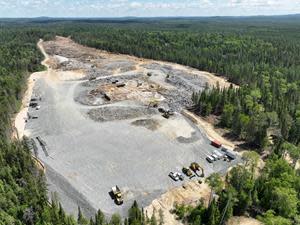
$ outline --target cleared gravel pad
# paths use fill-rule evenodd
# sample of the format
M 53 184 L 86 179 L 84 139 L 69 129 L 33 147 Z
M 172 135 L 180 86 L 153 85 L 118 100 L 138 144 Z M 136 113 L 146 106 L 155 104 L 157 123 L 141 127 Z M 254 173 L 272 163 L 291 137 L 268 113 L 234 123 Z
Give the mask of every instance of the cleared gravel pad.
M 149 115 L 154 114 L 157 112 L 155 110 L 147 108 L 148 107 L 142 107 L 114 106 L 109 106 L 105 107 L 101 107 L 96 109 L 91 109 L 88 113 L 89 117 L 94 120 L 97 121 L 103 122 L 107 121 L 122 120 L 132 119 L 138 117 L 146 116 Z
M 38 157 L 45 164 L 49 193 L 56 192 L 59 199 L 67 212 L 76 215 L 78 204 L 87 216 L 91 216 L 96 210 L 100 209 L 108 215 L 118 212 L 124 217 L 133 201 L 137 200 L 141 206 L 146 207 L 155 199 L 175 186 L 181 186 L 183 182 L 174 182 L 168 177 L 169 171 L 181 171 L 183 166 L 189 166 L 191 162 L 197 162 L 204 168 L 206 177 L 213 172 L 225 173 L 228 168 L 238 163 L 239 159 L 232 162 L 227 162 L 220 160 L 211 164 L 204 159 L 216 149 L 210 145 L 206 134 L 180 113 L 180 109 L 190 98 L 188 87 L 196 85 L 193 80 L 183 79 L 177 87 L 178 82 L 165 81 L 165 77 L 161 73 L 170 70 L 170 66 L 154 68 L 160 70 L 156 77 L 155 73 L 148 79 L 158 82 L 168 89 L 161 92 L 168 102 L 162 102 L 176 111 L 174 115 L 168 119 L 163 118 L 157 109 L 149 108 L 133 98 L 120 101 L 106 101 L 100 96 L 88 96 L 89 91 L 103 82 L 110 83 L 113 78 L 132 79 L 140 79 L 146 71 L 130 71 L 122 74 L 122 67 L 126 71 L 133 68 L 127 68 L 127 61 L 136 60 L 131 57 L 119 55 L 102 54 L 111 62 L 116 61 L 116 65 L 110 64 L 105 68 L 114 70 L 110 77 L 102 77 L 92 81 L 79 79 L 69 80 L 61 80 L 62 71 L 49 70 L 46 74 L 36 81 L 33 91 L 33 96 L 38 96 L 42 99 L 39 103 L 41 109 L 29 108 L 29 114 L 37 119 L 30 119 L 26 124 L 26 133 L 32 138 L 40 137 L 45 143 L 44 150 L 38 145 Z M 104 58 L 99 56 L 99 52 L 92 49 L 83 54 L 77 44 L 64 40 L 58 47 L 49 41 L 47 48 L 48 53 L 52 52 L 63 57 L 76 59 L 90 68 L 89 62 L 94 61 L 104 66 L 107 61 L 103 62 Z M 124 204 L 120 206 L 115 205 L 109 194 L 111 187 L 116 185 L 120 187 L 124 195 Z M 133 62 L 129 67 L 137 65 Z M 190 181 L 187 177 L 184 182 Z

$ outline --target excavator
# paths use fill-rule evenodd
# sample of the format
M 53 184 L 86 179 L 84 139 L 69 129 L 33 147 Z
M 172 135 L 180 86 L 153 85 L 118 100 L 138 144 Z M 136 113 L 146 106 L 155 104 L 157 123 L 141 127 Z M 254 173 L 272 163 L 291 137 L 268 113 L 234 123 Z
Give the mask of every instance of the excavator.
M 204 177 L 204 170 L 198 163 L 194 162 L 192 164 L 191 162 L 190 169 L 199 177 Z M 199 176 L 198 171 L 199 171 L 201 170 L 201 174 Z

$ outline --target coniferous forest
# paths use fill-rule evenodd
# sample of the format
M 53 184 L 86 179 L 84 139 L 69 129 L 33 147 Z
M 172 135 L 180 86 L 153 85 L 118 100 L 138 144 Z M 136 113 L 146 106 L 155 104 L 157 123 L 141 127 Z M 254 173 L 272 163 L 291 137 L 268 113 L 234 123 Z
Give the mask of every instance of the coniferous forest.
M 45 18 L 33 19 L 0 19 L 0 224 L 115 224 L 162 224 L 159 218 L 146 218 L 136 202 L 128 212 L 128 218 L 122 220 L 118 214 L 106 219 L 100 209 L 94 218 L 85 218 L 79 208 L 78 219 L 67 215 L 57 200 L 48 201 L 45 178 L 36 167 L 29 152 L 22 141 L 11 140 L 12 120 L 19 108 L 22 95 L 26 89 L 25 82 L 30 73 L 44 69 L 41 65 L 42 56 L 35 45 L 40 38 L 48 40 L 53 38 L 57 35 L 70 36 L 78 43 L 96 48 L 148 58 L 174 62 L 214 73 L 219 76 L 224 76 L 240 88 L 233 86 L 227 89 L 216 88 L 191 95 L 193 102 L 193 111 L 199 115 L 207 117 L 212 115 L 218 119 L 216 126 L 226 128 L 235 139 L 244 141 L 251 150 L 243 155 L 245 164 L 233 168 L 223 181 L 216 173 L 206 179 L 219 198 L 213 200 L 207 209 L 201 202 L 197 207 L 178 205 L 174 207 L 174 214 L 186 224 L 201 224 L 212 225 L 223 224 L 232 216 L 247 215 L 258 219 L 267 225 L 276 224 L 282 225 L 300 224 L 300 171 L 296 169 L 296 164 L 300 157 L 300 16 L 284 16 L 280 17 L 217 18 L 129 19 L 83 20 L 49 19 Z M 263 153 L 265 166 L 262 170 L 258 170 L 258 162 Z M 292 160 L 287 162 L 284 157 L 288 154 Z

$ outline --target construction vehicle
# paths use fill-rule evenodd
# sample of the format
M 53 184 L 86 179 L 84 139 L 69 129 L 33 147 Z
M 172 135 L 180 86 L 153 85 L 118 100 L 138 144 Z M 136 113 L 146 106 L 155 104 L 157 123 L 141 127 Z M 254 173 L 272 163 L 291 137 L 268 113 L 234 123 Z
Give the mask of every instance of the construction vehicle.
M 171 116 L 175 114 L 174 113 L 172 110 L 166 110 L 168 111 L 164 111 L 162 115 L 163 117 L 167 119 Z
M 153 107 L 153 108 L 157 108 L 159 103 L 159 100 L 154 98 L 151 98 L 149 102 L 148 108 Z
M 120 189 L 117 185 L 113 187 L 112 186 L 112 191 L 113 197 L 117 205 L 119 205 L 123 204 L 123 197 Z
M 183 173 L 187 176 L 191 178 L 193 175 L 192 171 L 189 169 L 185 167 L 183 167 L 182 170 Z
M 190 169 L 199 177 L 204 177 L 204 170 L 198 163 L 194 162 L 192 164 L 191 162 Z M 198 174 L 198 170 L 199 172 L 201 169 L 201 175 Z

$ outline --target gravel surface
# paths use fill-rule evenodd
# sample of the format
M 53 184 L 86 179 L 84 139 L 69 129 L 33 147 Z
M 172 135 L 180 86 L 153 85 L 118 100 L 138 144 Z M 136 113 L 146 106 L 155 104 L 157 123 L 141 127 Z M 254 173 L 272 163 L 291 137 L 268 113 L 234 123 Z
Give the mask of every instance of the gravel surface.
M 50 42 L 45 44 L 47 52 L 71 59 L 67 63 L 72 63 L 78 60 L 88 67 L 93 66 L 97 62 L 96 70 L 101 69 L 108 71 L 106 76 L 99 75 L 94 81 L 58 81 L 51 78 L 49 74 L 36 81 L 33 92 L 42 97 L 39 110 L 29 108 L 29 114 L 38 118 L 29 120 L 26 125 L 26 131 L 30 138 L 40 137 L 45 142 L 47 155 L 39 145 L 38 154 L 40 160 L 46 164 L 46 174 L 50 192 L 56 192 L 67 212 L 77 215 L 78 204 L 88 216 L 100 209 L 108 215 L 117 212 L 124 216 L 135 199 L 144 207 L 148 205 L 156 198 L 174 186 L 182 185 L 182 182 L 175 182 L 168 177 L 169 171 L 180 171 L 183 166 L 188 166 L 195 161 L 202 165 L 206 175 L 216 172 L 225 173 L 227 169 L 237 163 L 239 159 L 232 162 L 217 161 L 211 164 L 204 159 L 216 149 L 211 146 L 205 133 L 179 113 L 182 108 L 190 103 L 191 90 L 203 88 L 204 78 L 200 84 L 197 79 L 184 74 L 181 79 L 177 79 L 183 71 L 176 71 L 168 65 L 164 66 L 153 64 L 147 66 L 149 71 L 158 72 L 149 78 L 146 71 L 130 71 L 136 64 L 120 59 L 114 64 L 108 64 L 105 68 L 101 68 L 108 60 L 93 52 L 88 54 L 76 49 L 74 44 L 59 46 Z M 102 96 L 88 96 L 89 92 L 99 85 L 108 83 L 117 78 L 126 81 L 132 79 L 139 79 L 159 82 L 165 87 L 158 92 L 166 98 L 161 104 L 178 112 L 168 120 L 164 118 L 159 114 L 157 109 L 143 107 L 138 101 L 128 100 L 110 103 L 104 102 Z M 111 187 L 115 185 L 119 186 L 124 194 L 124 204 L 120 206 L 115 205 L 109 194 Z M 166 76 L 172 69 L 169 81 L 165 80 Z

